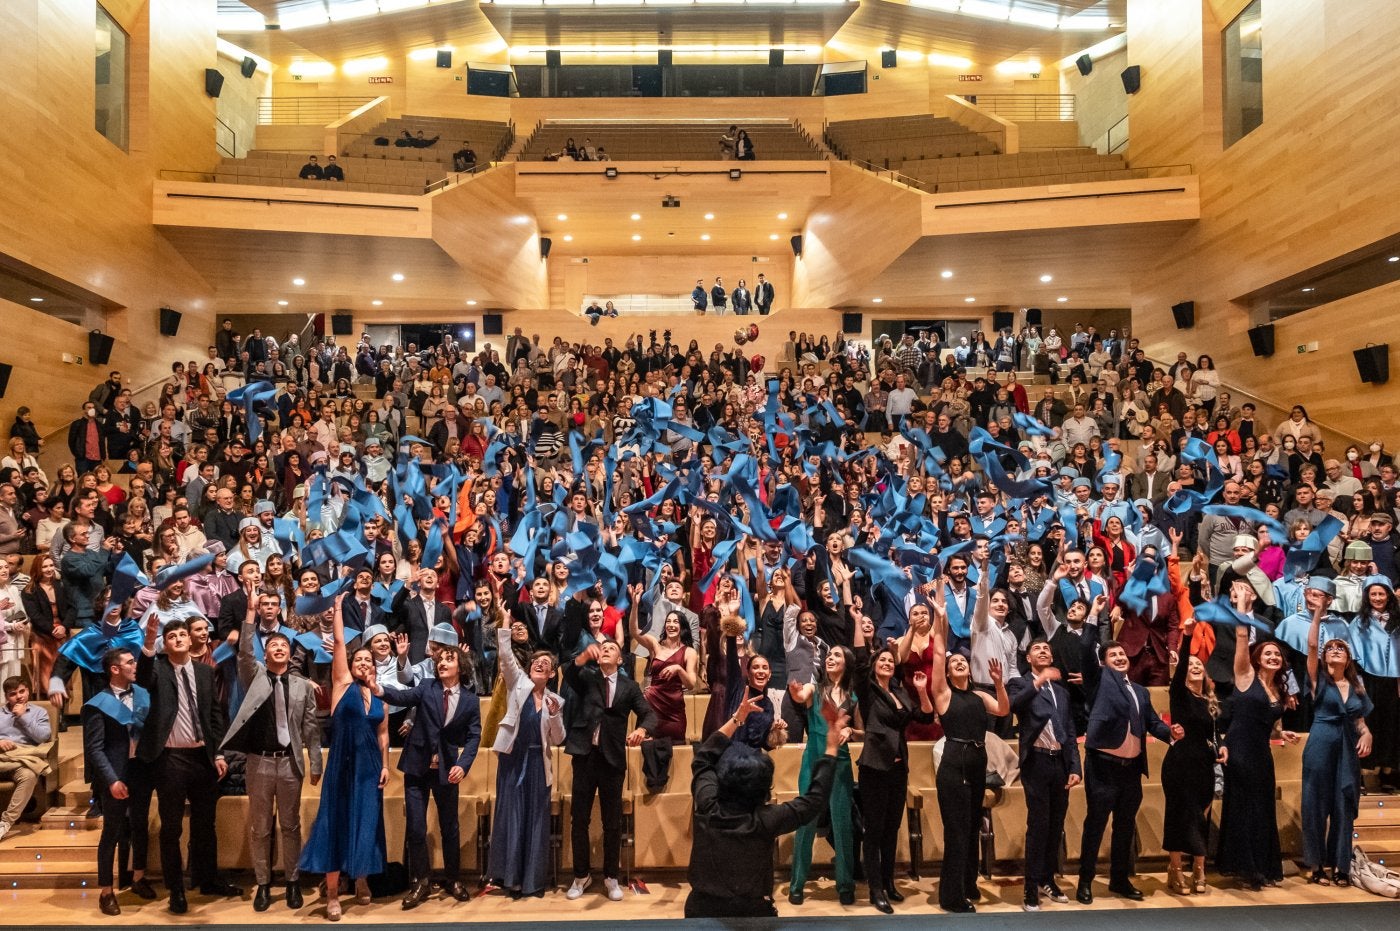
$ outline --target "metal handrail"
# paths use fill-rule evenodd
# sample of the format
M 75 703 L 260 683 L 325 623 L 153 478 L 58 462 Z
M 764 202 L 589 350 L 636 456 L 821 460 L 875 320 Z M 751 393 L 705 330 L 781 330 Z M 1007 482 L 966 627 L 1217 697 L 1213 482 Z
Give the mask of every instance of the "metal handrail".
M 1128 122 L 1129 116 L 1125 116 L 1108 129 L 1106 137 L 1107 154 L 1114 154 L 1129 143 L 1129 126 Z M 1121 128 L 1119 140 L 1115 143 L 1114 138 L 1115 131 Z
M 977 94 L 964 97 L 978 108 L 1016 122 L 1053 121 L 1072 121 L 1076 119 L 1076 95 L 1005 94 Z
M 258 97 L 258 125 L 324 125 L 344 118 L 371 101 L 376 97 L 334 97 L 309 96 L 305 97 Z
M 216 116 L 216 147 L 228 157 L 237 157 L 237 136 L 235 131 L 224 121 Z M 221 139 L 220 129 L 227 133 L 229 144 L 225 145 Z

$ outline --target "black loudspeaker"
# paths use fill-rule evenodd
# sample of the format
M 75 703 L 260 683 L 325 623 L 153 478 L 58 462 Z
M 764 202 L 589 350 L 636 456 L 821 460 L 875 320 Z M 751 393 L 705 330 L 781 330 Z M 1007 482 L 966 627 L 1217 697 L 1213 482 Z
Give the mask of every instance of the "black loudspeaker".
M 658 66 L 663 67 L 671 67 L 673 64 L 673 52 L 669 49 L 662 49 L 658 51 Z
M 881 50 L 881 67 L 887 69 L 897 68 L 897 51 L 893 49 Z
M 1253 354 L 1257 357 L 1268 357 L 1274 354 L 1274 324 L 1264 324 L 1249 329 L 1248 334 Z
M 1124 70 L 1121 74 L 1122 81 L 1125 92 L 1130 95 L 1135 94 L 1140 90 L 1141 78 L 1140 66 L 1133 65 Z
M 770 67 L 781 67 L 784 63 L 784 50 L 780 49 L 769 49 L 769 63 Z
M 453 55 L 450 50 L 438 50 L 436 56 L 436 67 L 441 68 L 448 69 L 452 68 L 452 61 Z
M 0 363 L 0 398 L 3 398 L 7 389 L 8 383 L 12 370 L 12 366 L 8 364 Z
M 114 345 L 114 339 L 99 330 L 92 330 L 89 334 L 89 362 L 94 365 L 107 365 Z
M 842 313 L 842 327 L 841 332 L 847 334 L 858 334 L 863 332 L 863 315 L 860 313 Z
M 1025 312 L 1025 321 L 1027 326 L 1040 326 L 1042 321 L 1042 311 L 1038 308 L 1028 308 Z
M 552 239 L 545 237 L 541 237 L 539 245 L 541 259 L 547 259 L 550 253 L 552 245 Z
M 256 71 L 257 63 L 252 57 L 244 57 L 240 65 L 240 72 L 244 78 L 252 78 Z
M 177 336 L 182 316 L 180 312 L 167 307 L 161 307 L 159 313 L 159 331 L 161 335 L 173 337 Z
M 546 68 L 555 69 L 561 67 L 561 52 L 557 49 L 548 49 L 545 53 Z
M 353 316 L 350 314 L 333 314 L 331 317 L 331 327 L 333 336 L 350 336 L 353 332 Z
M 216 69 L 211 68 L 205 70 L 205 86 L 206 94 L 212 98 L 219 98 L 224 81 L 223 74 Z
M 1388 344 L 1374 344 L 1353 351 L 1359 375 L 1362 382 L 1377 384 L 1385 384 L 1388 380 L 1389 375 Z
M 490 336 L 498 336 L 503 334 L 503 318 L 501 314 L 487 313 L 483 315 L 482 330 L 483 335 Z
M 800 258 L 802 255 L 802 235 L 795 235 L 790 238 L 790 244 L 794 255 Z
M 992 326 L 994 331 L 1000 331 L 1006 329 L 1010 329 L 1014 323 L 1014 313 L 1007 311 L 997 311 L 992 314 L 993 323 Z
M 1091 55 L 1085 54 L 1077 58 L 1075 63 L 1081 75 L 1086 76 L 1090 75 L 1093 69 L 1093 61 Z
M 1194 327 L 1195 317 L 1195 306 L 1193 301 L 1185 301 L 1172 306 L 1172 312 L 1176 327 L 1180 329 L 1188 329 Z

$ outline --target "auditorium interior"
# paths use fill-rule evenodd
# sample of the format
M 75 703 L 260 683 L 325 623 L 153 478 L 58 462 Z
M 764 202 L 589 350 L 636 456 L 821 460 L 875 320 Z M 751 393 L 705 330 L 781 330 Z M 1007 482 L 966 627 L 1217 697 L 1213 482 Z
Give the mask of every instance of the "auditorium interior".
M 363 333 L 450 332 L 469 345 L 501 347 L 512 332 L 595 342 L 665 329 L 707 351 L 754 324 L 744 351 L 778 372 L 790 331 L 866 342 L 928 324 L 950 338 L 1025 326 L 1130 331 L 1152 361 L 1210 353 L 1231 396 L 1275 424 L 1300 400 L 1333 448 L 1394 434 L 1400 389 L 1361 363 L 1388 365 L 1388 327 L 1400 321 L 1400 174 L 1393 165 L 1400 134 L 1400 0 L 190 0 L 10 0 L 0 5 L 0 52 L 8 87 L 0 99 L 0 302 L 0 411 L 27 406 L 61 459 L 62 434 L 94 385 L 118 368 L 141 402 L 154 398 L 175 360 L 202 360 L 222 319 L 274 334 L 334 335 L 349 347 Z M 646 792 L 638 750 L 629 751 L 624 870 L 649 890 L 622 903 L 484 899 L 425 907 L 415 921 L 649 920 L 679 918 L 690 842 L 689 745 L 678 745 L 668 786 Z M 67 733 L 55 753 L 39 829 L 0 841 L 0 895 L 9 923 L 72 924 L 96 917 L 82 752 Z M 1311 887 L 1295 871 L 1272 898 L 1218 888 L 1207 900 L 1163 895 L 1161 744 L 1152 740 L 1135 851 L 1147 902 L 1096 901 L 1093 914 L 1148 910 L 1170 922 L 1204 906 L 1349 905 L 1375 900 L 1362 890 Z M 900 914 L 935 914 L 940 837 L 931 753 L 912 752 L 907 818 L 897 857 L 917 900 Z M 982 842 L 984 911 L 1018 912 L 1026 800 L 1013 786 L 990 790 Z M 463 863 L 480 870 L 495 784 L 494 755 L 483 751 L 461 791 Z M 776 291 L 770 314 L 695 314 L 690 303 L 695 281 L 755 282 L 761 272 Z M 1298 856 L 1301 747 L 1277 748 L 1279 822 L 1285 856 Z M 220 865 L 247 870 L 246 798 L 219 802 Z M 820 842 L 813 891 L 801 912 L 779 899 L 780 913 L 864 921 L 871 912 L 838 906 Z M 1356 823 L 1374 848 L 1400 861 L 1400 819 L 1368 795 Z M 569 867 L 567 776 L 554 785 L 556 869 L 562 883 Z M 801 745 L 775 751 L 777 798 L 796 795 Z M 236 900 L 196 909 L 202 922 L 245 924 L 258 919 Z M 746 130 L 755 157 L 735 160 L 720 141 L 734 126 Z M 337 159 L 344 181 L 304 177 L 311 156 Z M 350 921 L 400 921 L 397 902 L 346 915 Z M 1077 852 L 1082 792 L 1071 801 L 1064 849 Z M 570 144 L 607 151 L 607 160 L 558 157 Z M 590 321 L 584 307 L 612 300 L 620 314 Z M 125 921 L 165 922 L 166 913 L 129 908 Z M 388 818 L 388 849 L 403 845 L 403 825 Z M 303 820 L 314 818 L 319 790 L 306 786 Z M 698 735 L 704 696 L 691 696 L 690 721 Z M 395 771 L 385 794 L 390 808 L 403 790 Z

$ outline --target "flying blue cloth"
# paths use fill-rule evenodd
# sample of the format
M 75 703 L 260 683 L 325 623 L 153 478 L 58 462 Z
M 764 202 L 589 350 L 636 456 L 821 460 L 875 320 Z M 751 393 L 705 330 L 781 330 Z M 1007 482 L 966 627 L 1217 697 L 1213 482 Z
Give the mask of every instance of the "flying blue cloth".
M 121 647 L 139 655 L 145 637 L 137 619 L 124 619 L 114 630 L 103 622 L 85 627 L 64 641 L 59 650 L 60 654 L 76 665 L 92 673 L 105 675 L 101 660 L 109 649 Z
M 255 407 L 260 404 L 265 404 L 273 399 L 277 392 L 276 386 L 268 382 L 254 381 L 234 389 L 227 394 L 227 400 L 234 404 L 242 404 L 248 429 L 250 444 L 255 443 L 260 435 L 262 427 L 261 418 L 255 413 Z
M 318 593 L 312 594 L 299 595 L 295 602 L 295 610 L 298 615 L 307 616 L 313 616 L 322 614 L 333 607 L 338 593 L 353 581 L 353 576 L 344 576 L 322 587 Z
M 1337 517 L 1327 516 L 1315 526 L 1302 542 L 1288 544 L 1284 572 L 1286 578 L 1291 578 L 1301 573 L 1309 573 L 1316 566 L 1319 559 L 1327 550 L 1329 545 L 1342 530 L 1343 524 Z
M 149 579 L 142 573 L 129 552 L 125 552 L 115 568 L 111 581 L 109 602 L 114 605 L 121 605 L 139 589 L 150 585 Z
M 372 595 L 378 602 L 382 610 L 387 613 L 392 612 L 394 601 L 405 585 L 404 580 L 396 579 L 392 585 L 386 586 L 381 582 L 375 582 L 372 589 Z
M 295 642 L 309 653 L 316 664 L 330 664 L 333 660 L 333 654 L 326 650 L 321 636 L 318 631 L 309 631 L 298 636 Z M 353 642 L 361 633 L 357 630 L 346 628 L 344 634 L 347 644 Z
M 178 582 L 200 573 L 214 562 L 215 554 L 211 553 L 204 554 L 180 564 L 168 565 L 158 572 L 153 584 L 157 588 L 163 591 Z
M 1229 627 L 1236 627 L 1240 624 L 1251 626 L 1267 636 L 1275 636 L 1275 631 L 1271 626 L 1257 616 L 1247 617 L 1237 612 L 1224 595 L 1195 606 L 1194 613 L 1196 621 L 1204 621 Z

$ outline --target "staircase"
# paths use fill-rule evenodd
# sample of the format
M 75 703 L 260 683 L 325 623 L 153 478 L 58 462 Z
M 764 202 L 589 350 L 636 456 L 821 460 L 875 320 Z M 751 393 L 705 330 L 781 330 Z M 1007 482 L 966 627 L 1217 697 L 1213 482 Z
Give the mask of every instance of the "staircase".
M 60 763 L 58 801 L 34 823 L 21 821 L 0 842 L 0 889 L 41 888 L 85 888 L 96 884 L 96 851 L 102 823 L 101 818 L 87 818 L 90 801 L 89 785 L 83 778 L 82 740 L 80 728 L 70 728 L 60 736 Z
M 1361 797 L 1353 834 L 1353 844 L 1361 847 L 1370 858 L 1393 869 L 1400 869 L 1400 795 L 1378 794 L 1368 794 Z

